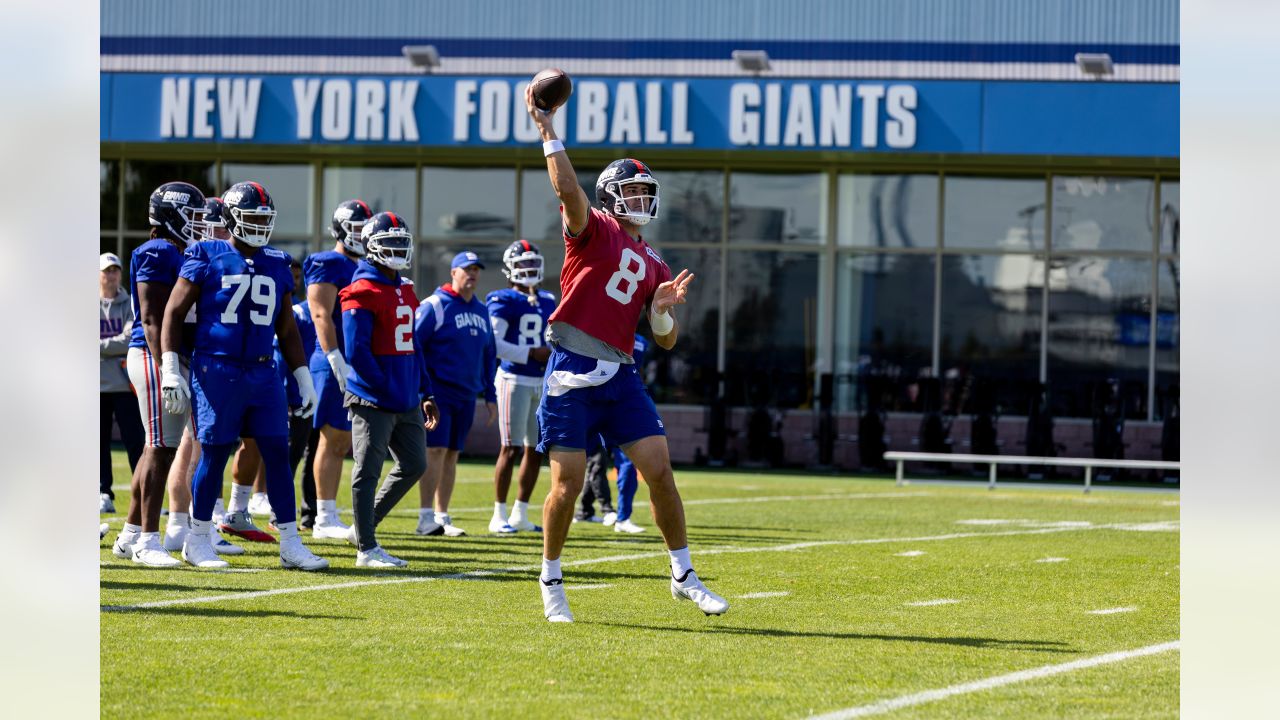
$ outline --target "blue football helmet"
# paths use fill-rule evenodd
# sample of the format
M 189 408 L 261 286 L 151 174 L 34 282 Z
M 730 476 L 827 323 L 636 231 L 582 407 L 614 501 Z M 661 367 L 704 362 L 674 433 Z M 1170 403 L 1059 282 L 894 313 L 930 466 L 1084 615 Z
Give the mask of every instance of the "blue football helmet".
M 361 199 L 352 199 L 339 204 L 334 211 L 330 230 L 335 240 L 341 242 L 346 250 L 357 256 L 364 256 L 366 252 L 361 236 L 362 227 L 373 215 L 371 208 Z
M 187 245 L 197 241 L 203 237 L 206 211 L 205 204 L 205 197 L 201 191 L 192 184 L 181 181 L 165 183 L 155 189 L 149 198 L 148 219 L 151 226 L 163 229 L 166 235 Z
M 264 247 L 269 241 L 276 215 L 273 201 L 263 186 L 255 181 L 235 183 L 221 196 L 228 209 L 224 219 L 227 229 L 233 238 L 253 247 Z
M 397 271 L 403 271 L 411 268 L 414 246 L 412 234 L 401 216 L 392 212 L 380 212 L 367 221 L 362 227 L 361 236 L 366 253 L 366 257 L 369 261 Z
M 225 203 L 219 196 L 207 196 L 205 205 L 206 211 L 204 233 L 204 239 L 211 240 L 230 240 L 230 235 L 226 226 L 227 208 Z
M 604 210 L 617 218 L 627 220 L 636 225 L 644 225 L 657 217 L 659 202 L 659 185 L 646 165 L 635 159 L 626 158 L 612 161 L 599 175 L 596 185 L 596 195 Z M 649 192 L 644 194 L 631 196 L 624 199 L 623 187 L 638 184 L 645 186 Z
M 513 283 L 527 287 L 533 287 L 541 283 L 543 279 L 544 258 L 537 246 L 525 239 L 521 239 L 511 244 L 503 253 L 502 260 L 504 267 L 501 272 Z

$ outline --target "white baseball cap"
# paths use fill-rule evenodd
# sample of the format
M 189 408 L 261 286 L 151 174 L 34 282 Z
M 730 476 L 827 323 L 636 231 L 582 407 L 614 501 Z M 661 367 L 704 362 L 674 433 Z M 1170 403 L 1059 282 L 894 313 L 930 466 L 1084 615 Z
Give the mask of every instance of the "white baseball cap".
M 100 271 L 105 270 L 113 266 L 123 268 L 119 258 L 116 254 L 108 252 L 100 255 Z

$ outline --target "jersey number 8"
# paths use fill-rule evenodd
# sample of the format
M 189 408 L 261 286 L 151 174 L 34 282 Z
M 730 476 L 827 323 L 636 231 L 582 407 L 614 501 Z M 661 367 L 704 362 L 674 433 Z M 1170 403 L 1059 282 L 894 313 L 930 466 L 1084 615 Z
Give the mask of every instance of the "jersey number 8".
M 624 305 L 630 304 L 634 295 L 646 273 L 646 266 L 642 257 L 629 248 L 624 248 L 619 263 L 618 269 L 610 278 L 605 287 L 606 294 L 613 299 Z
M 222 289 L 234 288 L 234 292 L 220 318 L 223 324 L 238 324 L 238 308 L 248 292 L 255 306 L 261 306 L 261 310 L 255 307 L 248 312 L 251 322 L 257 325 L 271 325 L 272 315 L 276 305 L 276 290 L 274 280 L 267 276 L 239 274 L 222 276 Z

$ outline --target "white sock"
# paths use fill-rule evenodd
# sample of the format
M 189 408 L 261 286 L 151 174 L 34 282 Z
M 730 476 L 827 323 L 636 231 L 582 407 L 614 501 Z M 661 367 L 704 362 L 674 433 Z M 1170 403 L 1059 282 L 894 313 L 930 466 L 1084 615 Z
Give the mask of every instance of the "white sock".
M 252 499 L 260 502 L 268 497 L 266 492 L 254 492 L 252 495 Z
M 513 519 L 518 520 L 528 520 L 528 504 L 529 503 L 517 500 L 514 505 Z
M 201 520 L 194 518 L 190 518 L 191 533 L 198 536 L 201 535 L 208 536 L 210 532 L 212 521 L 210 520 Z
M 319 502 L 319 507 L 321 514 L 330 515 L 337 515 L 337 504 L 336 499 L 331 499 L 327 500 L 321 499 Z
M 430 507 L 424 507 L 419 509 L 419 521 L 429 521 L 434 522 L 434 510 Z
M 669 551 L 671 562 L 673 577 L 677 579 L 683 579 L 688 572 L 692 571 L 692 566 L 688 546 L 677 550 Z
M 252 495 L 252 485 L 239 485 L 233 483 L 231 496 L 227 511 L 231 513 L 247 510 L 249 500 Z
M 508 518 L 508 509 L 505 502 L 495 502 L 495 517 L 506 521 Z
M 146 546 L 159 543 L 159 532 L 142 532 L 139 536 L 136 544 L 140 546 Z
M 546 581 L 556 579 L 562 579 L 561 563 L 560 559 L 550 560 L 544 558 L 542 561 L 542 570 L 540 576 L 541 580 Z
M 447 511 L 436 511 L 434 518 L 436 523 L 443 525 L 447 525 L 451 524 L 451 519 Z
M 168 527 L 185 528 L 189 527 L 189 514 L 184 512 L 175 512 L 171 511 L 169 515 L 167 523 Z
M 280 541 L 282 542 L 288 539 L 297 538 L 298 534 L 297 521 L 285 523 L 277 523 L 277 529 L 280 535 Z
M 141 533 L 141 526 L 127 523 L 123 527 L 121 534 L 137 536 Z

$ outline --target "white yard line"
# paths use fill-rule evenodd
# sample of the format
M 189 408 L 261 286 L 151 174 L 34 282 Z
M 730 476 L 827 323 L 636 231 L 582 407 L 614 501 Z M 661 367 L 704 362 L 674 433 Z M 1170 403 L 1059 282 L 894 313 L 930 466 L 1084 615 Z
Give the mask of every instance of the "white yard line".
M 926 491 L 915 491 L 895 492 L 887 491 L 885 492 L 848 493 L 834 493 L 803 495 L 709 498 L 683 501 L 685 506 L 778 502 L 787 501 L 830 500 L 849 500 L 891 498 L 926 497 L 932 495 Z M 493 505 L 481 507 L 451 508 L 450 513 L 454 515 L 465 513 L 490 513 L 493 509 Z M 419 513 L 417 508 L 395 508 L 390 513 L 399 515 Z M 648 501 L 636 500 L 633 507 L 648 507 Z M 530 510 L 541 510 L 542 505 L 529 505 Z
M 1115 652 L 1055 665 L 1049 665 L 898 697 L 870 704 L 848 708 L 817 716 L 811 716 L 811 720 L 844 720 L 882 714 L 904 708 L 943 700 L 954 696 L 977 692 L 1075 671 L 1180 649 L 1180 640 L 1123 651 Z
M 1035 561 L 1037 563 L 1055 563 L 1064 562 L 1068 561 L 1068 558 L 1060 557 L 1045 557 L 1047 558 L 1042 558 Z
M 1088 611 L 1088 614 L 1101 615 L 1106 615 L 1131 612 L 1135 611 L 1139 608 L 1133 607 L 1118 607 L 1114 608 L 1108 608 Z
M 913 550 L 910 551 L 906 551 L 894 554 L 899 557 L 917 557 L 926 554 L 925 551 Z
M 782 597 L 790 595 L 790 591 L 774 591 L 772 592 L 762 592 L 750 593 L 736 596 L 737 598 L 744 599 L 760 599 L 767 598 Z
M 119 606 L 101 606 L 101 611 L 128 611 L 159 607 L 251 599 L 269 596 L 322 591 L 387 584 L 401 584 L 453 579 L 473 579 L 492 575 L 535 572 L 541 569 L 540 563 L 522 566 L 471 571 L 444 575 L 378 579 L 196 597 L 190 597 Z M 1076 531 L 1087 531 L 1114 528 L 1108 525 L 1094 525 L 1086 527 L 1059 527 L 991 532 L 954 533 L 934 536 L 812 541 L 773 546 L 740 548 L 736 547 L 708 548 L 697 551 L 696 556 L 729 554 L 797 551 L 816 547 L 928 542 L 981 537 L 999 537 L 1046 534 Z M 563 568 L 665 557 L 666 551 L 592 558 L 561 563 Z
M 944 598 L 942 599 L 938 599 L 923 601 L 905 603 L 905 605 L 915 607 L 926 607 L 953 604 L 961 602 L 961 600 L 957 599 Z

